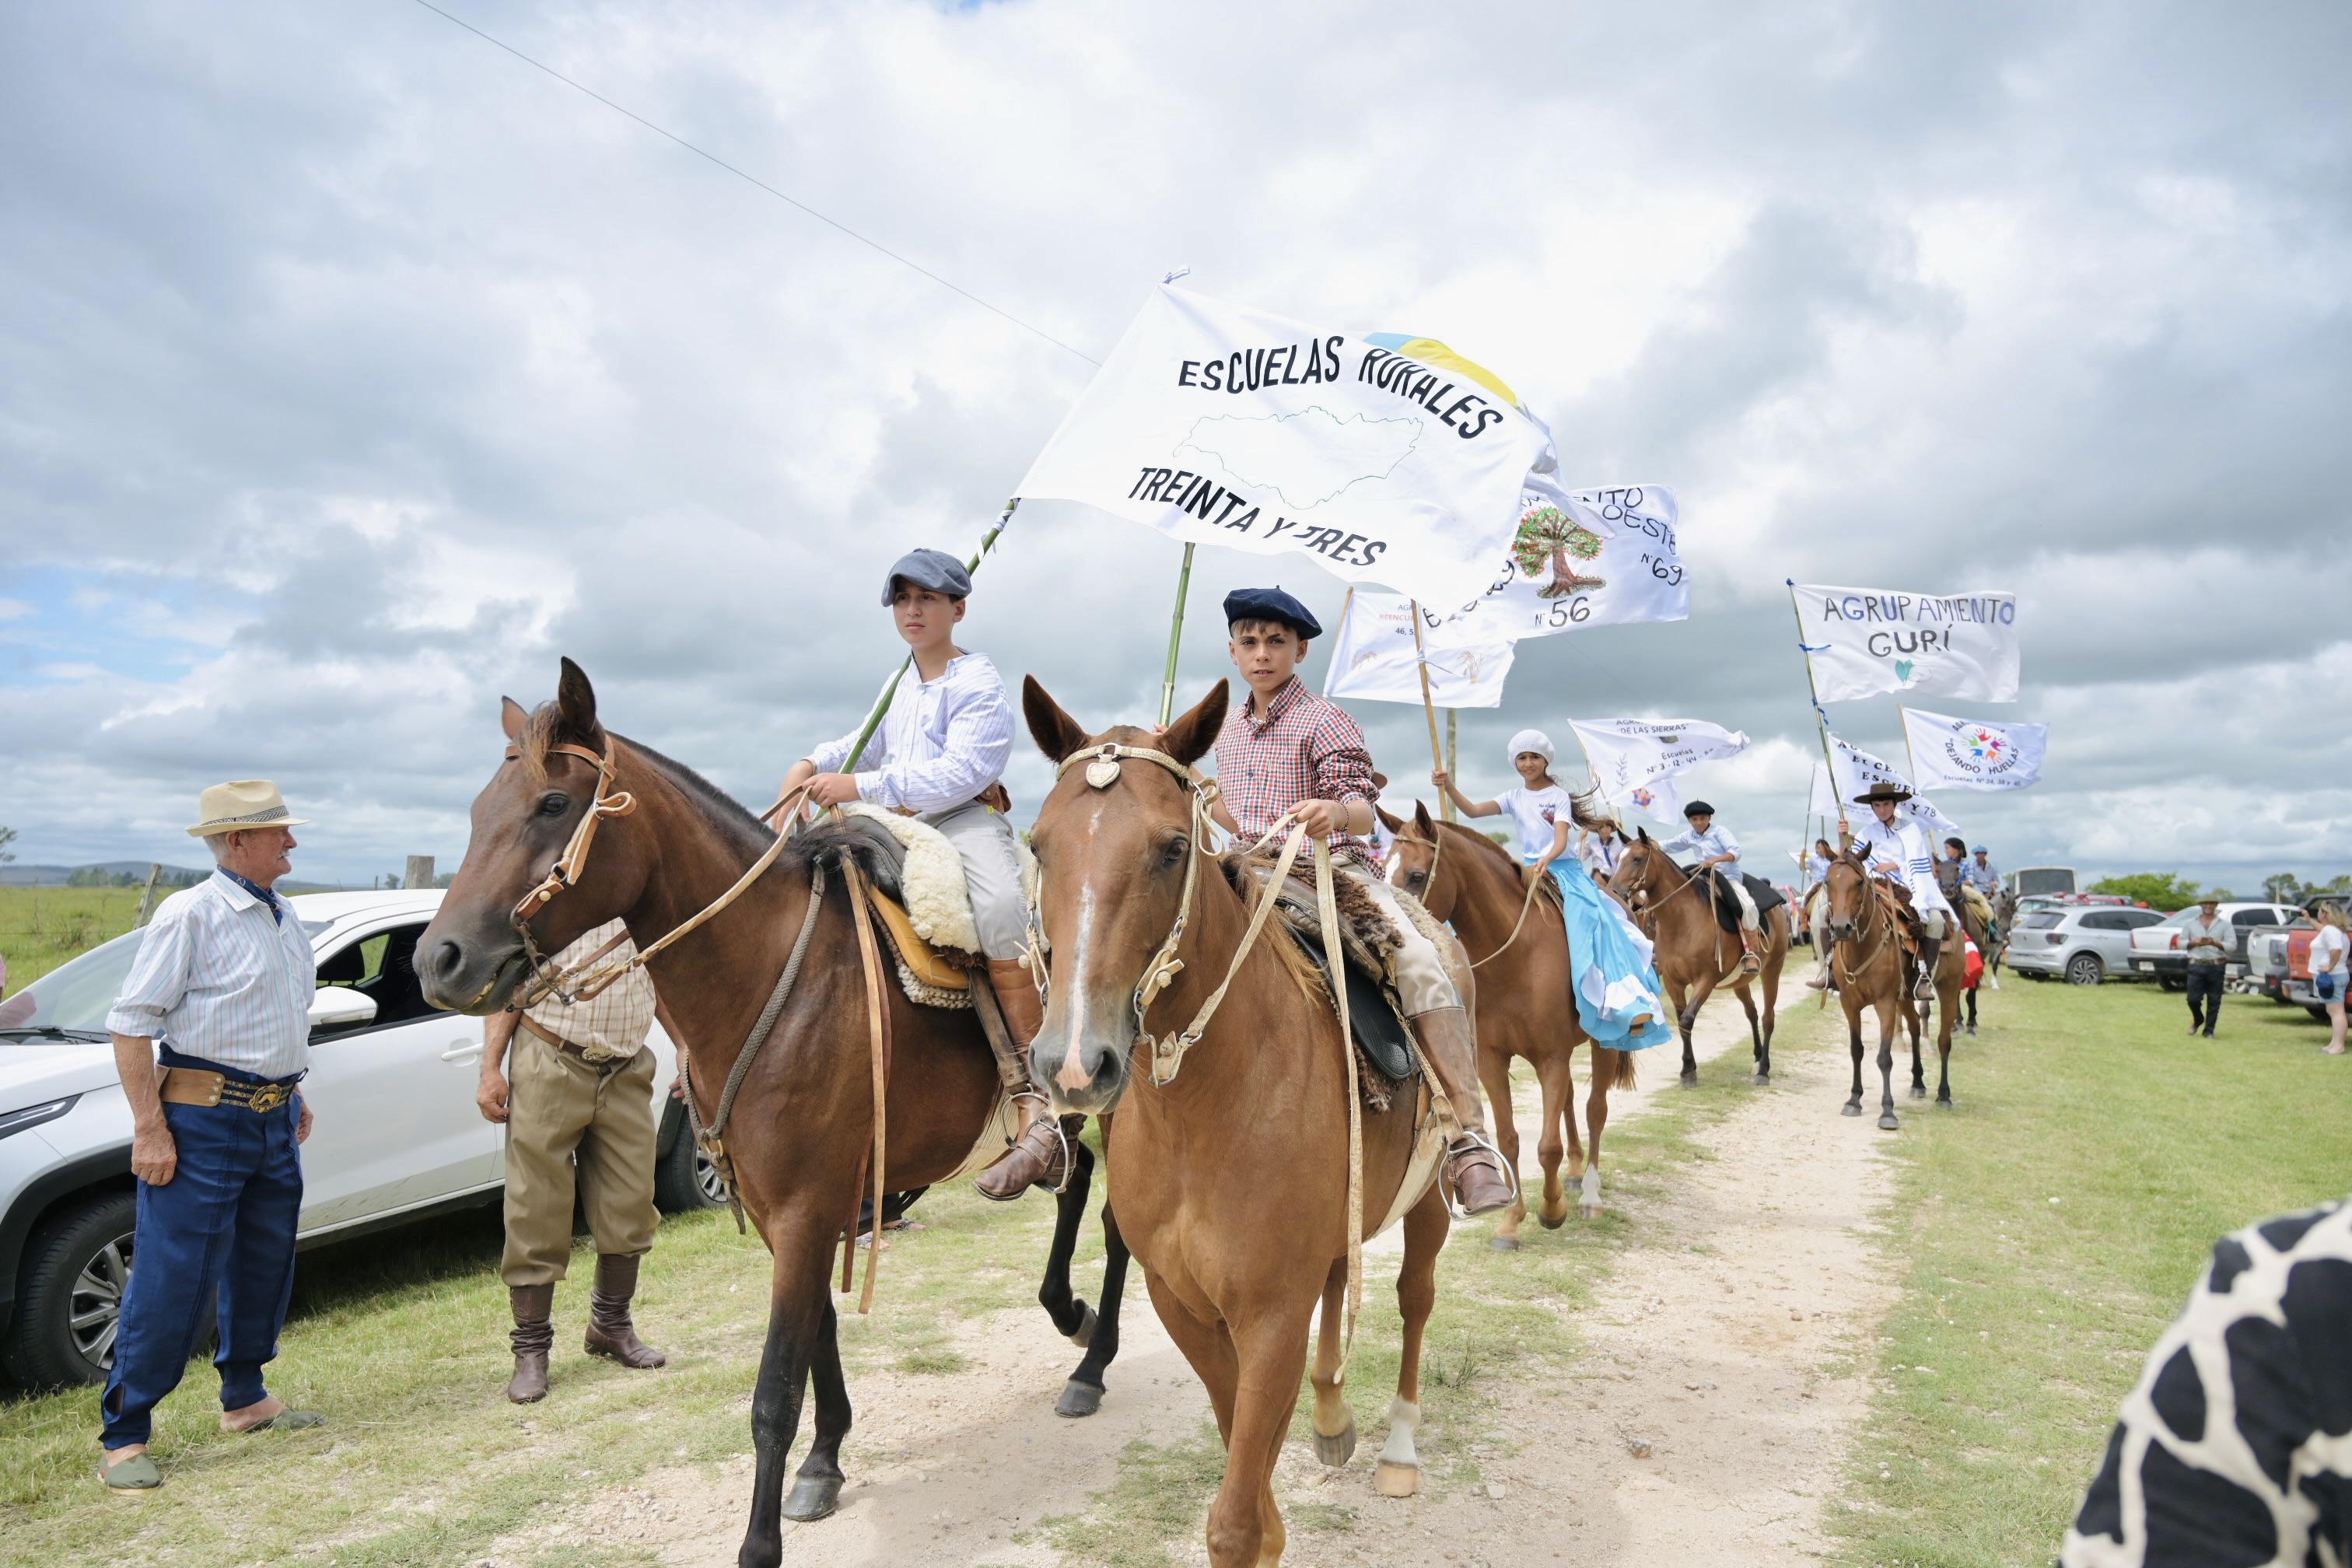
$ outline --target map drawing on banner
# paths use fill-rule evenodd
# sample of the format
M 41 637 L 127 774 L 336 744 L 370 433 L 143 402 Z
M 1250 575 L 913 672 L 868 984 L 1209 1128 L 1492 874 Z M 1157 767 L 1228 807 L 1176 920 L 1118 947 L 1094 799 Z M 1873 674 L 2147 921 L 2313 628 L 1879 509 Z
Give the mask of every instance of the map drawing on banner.
M 1432 339 L 1338 332 L 1163 285 L 1156 289 L 1019 484 L 1024 501 L 1076 501 L 1193 543 L 1221 544 L 1262 553 L 1303 552 L 1341 578 L 1467 603 L 1487 587 L 1519 524 L 1515 504 L 1532 471 L 1555 462 L 1549 434 L 1501 380 Z
M 1994 701 L 2014 700 L 2019 684 L 2020 647 L 2015 595 L 2000 591 L 1946 595 L 1790 584 L 1817 698 L 1822 702 L 1857 699 L 1887 692 L 1950 696 Z
M 1351 594 L 1327 670 L 1326 697 L 1420 703 L 1424 695 L 1421 679 L 1422 656 L 1414 641 L 1412 601 L 1407 595 L 1368 593 L 1359 589 Z M 1436 705 L 1455 708 L 1491 708 L 1499 706 L 1516 650 L 1511 641 L 1501 640 L 1491 643 L 1427 646 L 1428 699 Z
M 1570 720 L 1598 785 L 1612 802 L 1629 802 L 1661 821 L 1679 821 L 1680 802 L 1671 778 L 1699 763 L 1735 756 L 1749 743 L 1745 732 L 1727 731 L 1718 725 L 1693 720 L 1654 721 L 1631 719 L 1577 721 Z
M 1542 636 L 1593 626 L 1687 619 L 1688 579 L 1678 554 L 1676 500 L 1664 486 L 1632 486 L 1569 491 L 1542 474 L 1531 475 L 1521 493 L 1511 544 L 1485 594 L 1461 604 L 1421 602 L 1425 635 L 1454 642 Z
M 1868 816 L 1872 808 L 1851 804 L 1877 783 L 1886 782 L 1912 791 L 1912 782 L 1885 761 L 1831 734 L 1829 746 L 1835 767 L 1834 782 L 1839 816 L 1853 824 Z M 1915 792 L 1912 799 L 1896 807 L 1925 826 L 1933 837 L 1962 837 L 1960 827 Z
M 1922 786 L 1978 791 L 2018 790 L 2037 782 L 2047 746 L 2047 725 L 1983 722 L 1906 708 L 1903 712 L 1909 753 Z

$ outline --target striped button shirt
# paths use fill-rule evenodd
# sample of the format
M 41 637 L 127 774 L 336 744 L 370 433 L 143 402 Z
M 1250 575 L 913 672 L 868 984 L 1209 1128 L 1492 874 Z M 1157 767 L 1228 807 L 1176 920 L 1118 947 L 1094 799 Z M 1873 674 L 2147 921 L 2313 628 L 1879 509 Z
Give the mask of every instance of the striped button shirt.
M 571 1004 L 552 996 L 528 1009 L 527 1016 L 542 1027 L 579 1048 L 582 1055 L 593 1061 L 632 1058 L 644 1047 L 655 1017 L 656 988 L 643 966 L 632 970 L 590 1000 Z M 606 942 L 625 931 L 625 922 L 615 920 L 588 931 L 556 955 L 553 961 L 560 969 L 583 963 Z M 626 962 L 635 954 L 633 942 L 626 940 L 597 961 L 596 967 Z
M 902 681 L 890 707 L 863 752 L 856 777 L 862 801 L 918 813 L 937 813 L 967 804 L 1000 779 L 1011 754 L 1015 715 L 1003 679 L 986 655 L 959 653 L 939 678 L 911 686 Z M 839 771 L 856 739 L 856 730 L 811 752 L 808 759 L 820 773 Z
M 1215 747 L 1218 784 L 1243 847 L 1261 838 L 1284 814 L 1306 799 L 1377 801 L 1371 758 L 1360 731 L 1352 718 L 1294 677 L 1274 698 L 1264 719 L 1255 718 L 1247 700 L 1230 710 Z M 1365 840 L 1355 835 L 1333 834 L 1331 847 L 1369 853 Z
M 1687 826 L 1682 834 L 1664 840 L 1661 847 L 1670 856 L 1687 857 L 1694 861 L 1727 855 L 1730 858 L 1717 868 L 1726 876 L 1737 881 L 1742 875 L 1738 840 L 1727 828 L 1712 824 L 1704 834 Z
M 278 921 L 268 903 L 218 870 L 205 881 L 164 900 L 146 931 L 128 978 L 107 1019 L 109 1031 L 124 1036 L 163 1039 L 180 1053 L 271 1079 L 290 1078 L 309 1068 L 308 1009 L 316 989 L 316 967 L 309 935 L 299 920 Z

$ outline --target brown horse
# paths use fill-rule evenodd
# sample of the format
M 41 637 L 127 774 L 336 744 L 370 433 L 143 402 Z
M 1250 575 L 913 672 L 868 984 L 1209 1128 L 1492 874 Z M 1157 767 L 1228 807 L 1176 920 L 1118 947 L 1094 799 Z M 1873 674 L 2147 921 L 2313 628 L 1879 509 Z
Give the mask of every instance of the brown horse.
M 1643 827 L 1634 838 L 1627 843 L 1608 885 L 1651 934 L 1658 976 L 1675 1012 L 1682 1049 L 1681 1082 L 1693 1085 L 1698 1077 L 1691 1034 L 1701 1005 L 1718 986 L 1729 984 L 1738 995 L 1750 1023 L 1755 1084 L 1768 1084 L 1780 979 L 1792 939 L 1787 903 L 1777 905 L 1762 923 L 1759 973 L 1752 977 L 1740 973 L 1740 940 L 1722 930 L 1710 900 L 1710 889 L 1675 863 Z M 1760 1016 L 1753 990 L 1759 980 L 1763 995 Z
M 1848 850 L 1834 858 L 1825 879 L 1838 994 L 1848 1021 L 1853 1084 L 1843 1114 L 1862 1115 L 1864 1043 L 1861 1020 L 1865 1008 L 1877 1014 L 1880 1040 L 1877 1063 L 1882 1078 L 1881 1130 L 1899 1129 L 1892 1086 L 1894 1030 L 1898 1017 L 1908 1026 L 1913 1047 L 1912 1098 L 1926 1097 L 1918 1013 L 1910 994 L 1916 979 L 1916 965 L 1902 947 L 1895 914 L 1860 858 Z M 1935 979 L 1942 1062 L 1937 1104 L 1951 1108 L 1948 1071 L 1952 1022 L 1966 973 L 1963 945 L 1957 932 L 1940 949 Z
M 807 946 L 767 1044 L 747 1067 L 724 1137 L 742 1203 L 773 1257 L 770 1324 L 751 1410 L 757 1468 L 741 1563 L 769 1566 L 781 1559 L 781 1519 L 814 1520 L 833 1510 L 844 1480 L 838 1452 L 852 1422 L 828 1282 L 831 1260 L 856 1208 L 875 1123 L 866 994 L 846 884 L 850 869 L 887 889 L 895 865 L 891 840 L 853 819 L 805 830 L 730 905 L 647 963 L 682 1035 L 698 1114 L 707 1123 L 806 925 Z M 475 802 L 467 854 L 437 914 L 416 945 L 415 962 L 427 1001 L 446 1009 L 485 1016 L 506 1005 L 532 966 L 524 930 L 539 952 L 551 953 L 616 916 L 643 950 L 717 902 L 773 842 L 761 822 L 688 769 L 602 728 L 588 678 L 565 658 L 557 700 L 529 715 L 509 700 L 503 713 L 509 751 Z M 890 1056 L 884 1187 L 898 1192 L 947 1179 L 975 1148 L 999 1101 L 999 1076 L 973 1013 L 916 1006 L 893 984 L 885 986 Z M 1059 1330 L 1089 1348 L 1072 1385 L 1100 1375 L 1117 1344 L 1117 1306 L 1126 1257 L 1109 1210 L 1103 1216 L 1109 1253 L 1100 1319 L 1071 1297 L 1066 1270 L 1092 1161 L 1074 1158 L 1043 1299 Z M 783 1468 L 811 1381 L 816 1404 L 813 1446 L 785 1502 Z M 570 880 L 520 923 L 517 906 L 563 853 Z M 610 820 L 576 859 L 565 850 L 584 814 L 600 807 Z
M 1590 1039 L 1577 1016 L 1565 920 L 1557 903 L 1540 892 L 1528 901 L 1519 861 L 1492 839 L 1462 825 L 1435 823 L 1418 801 L 1411 824 L 1381 812 L 1397 840 L 1389 865 L 1390 880 L 1419 898 L 1438 920 L 1451 924 L 1479 969 L 1475 992 L 1475 1026 L 1480 1075 L 1502 1154 L 1516 1170 L 1519 1149 L 1508 1078 L 1511 1058 L 1527 1059 L 1537 1072 L 1543 1098 L 1538 1153 L 1545 1175 L 1538 1217 L 1546 1228 L 1559 1228 L 1568 1217 L 1560 1165 L 1565 1153 L 1568 1179 L 1580 1183 L 1580 1209 L 1586 1219 L 1600 1215 L 1601 1148 L 1612 1088 L 1631 1089 L 1634 1081 L 1633 1054 L 1593 1045 L 1591 1082 L 1585 1110 L 1591 1151 L 1580 1137 L 1574 1110 L 1573 1053 Z M 1516 1250 L 1527 1210 L 1522 1195 L 1506 1213 L 1490 1245 L 1496 1251 Z
M 1207 1553 L 1215 1568 L 1249 1568 L 1278 1561 L 1286 1537 L 1269 1479 L 1292 1416 L 1318 1300 L 1322 1316 L 1313 1370 L 1315 1451 L 1326 1465 L 1344 1465 L 1355 1447 L 1355 1423 L 1343 1394 L 1342 1307 L 1349 1282 L 1349 1050 L 1318 981 L 1279 930 L 1244 945 L 1257 883 L 1243 890 L 1207 852 L 1202 785 L 1190 765 L 1211 749 L 1227 712 L 1224 682 L 1162 732 L 1124 726 L 1091 737 L 1031 679 L 1024 689 L 1030 732 L 1061 771 L 1032 832 L 1041 874 L 1040 913 L 1052 965 L 1045 1024 L 1031 1052 L 1034 1078 L 1076 1110 L 1118 1110 L 1108 1138 L 1112 1201 L 1163 1323 L 1207 1388 L 1227 1451 L 1227 1468 L 1208 1516 Z M 1417 1142 L 1414 1097 L 1400 1092 L 1390 1109 L 1361 1113 L 1361 1188 L 1366 1232 L 1402 1200 L 1405 1253 L 1396 1287 L 1404 1329 L 1398 1386 L 1375 1485 L 1391 1496 L 1417 1488 L 1418 1360 L 1449 1215 L 1434 1180 L 1416 1196 L 1402 1190 Z M 1194 1023 L 1138 1054 L 1145 1008 L 1156 1021 Z M 1161 993 L 1160 952 L 1181 963 Z M 1223 980 L 1231 984 L 1225 1006 L 1209 1006 Z

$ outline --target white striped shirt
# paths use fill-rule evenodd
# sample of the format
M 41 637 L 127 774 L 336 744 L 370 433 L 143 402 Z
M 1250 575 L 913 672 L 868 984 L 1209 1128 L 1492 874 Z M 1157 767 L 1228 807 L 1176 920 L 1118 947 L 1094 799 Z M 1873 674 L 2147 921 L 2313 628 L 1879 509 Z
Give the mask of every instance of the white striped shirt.
M 1717 868 L 1736 883 L 1742 876 L 1739 843 L 1727 828 L 1712 825 L 1704 834 L 1687 826 L 1685 832 L 1664 841 L 1660 847 L 1670 856 L 1688 856 L 1693 861 L 1727 855 L 1730 858 Z
M 856 777 L 862 801 L 921 813 L 934 813 L 967 804 L 1001 778 L 1011 754 L 1014 728 L 1013 710 L 1003 679 L 986 655 L 965 653 L 955 656 L 939 678 L 909 687 L 904 682 L 863 753 Z M 810 753 L 808 759 L 821 773 L 839 771 L 857 736 L 856 730 Z
M 575 1047 L 591 1061 L 632 1059 L 644 1047 L 655 1018 L 656 987 L 643 966 L 632 970 L 588 1001 L 569 1004 L 552 995 L 527 1010 L 529 1018 Z M 552 958 L 558 969 L 582 963 L 616 935 L 625 937 L 619 945 L 596 962 L 595 968 L 626 962 L 636 954 L 633 942 L 625 939 L 624 923 L 617 919 L 588 931 Z
M 106 1020 L 109 1031 L 128 1037 L 161 1038 L 180 1053 L 272 1079 L 305 1072 L 310 1065 L 308 1010 L 316 988 L 316 966 L 309 935 L 289 910 L 281 923 L 264 901 L 218 870 L 205 881 L 163 900 L 146 931 L 127 980 Z

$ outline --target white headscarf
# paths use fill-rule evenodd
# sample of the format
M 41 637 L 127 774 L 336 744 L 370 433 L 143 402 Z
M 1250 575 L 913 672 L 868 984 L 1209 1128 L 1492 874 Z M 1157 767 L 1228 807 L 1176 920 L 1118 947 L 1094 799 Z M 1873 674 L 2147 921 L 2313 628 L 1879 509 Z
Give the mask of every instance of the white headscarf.
M 1515 765 L 1518 755 L 1529 752 L 1539 754 L 1549 763 L 1556 759 L 1555 747 L 1549 738 L 1538 730 L 1524 729 L 1513 734 L 1508 743 L 1507 761 Z

